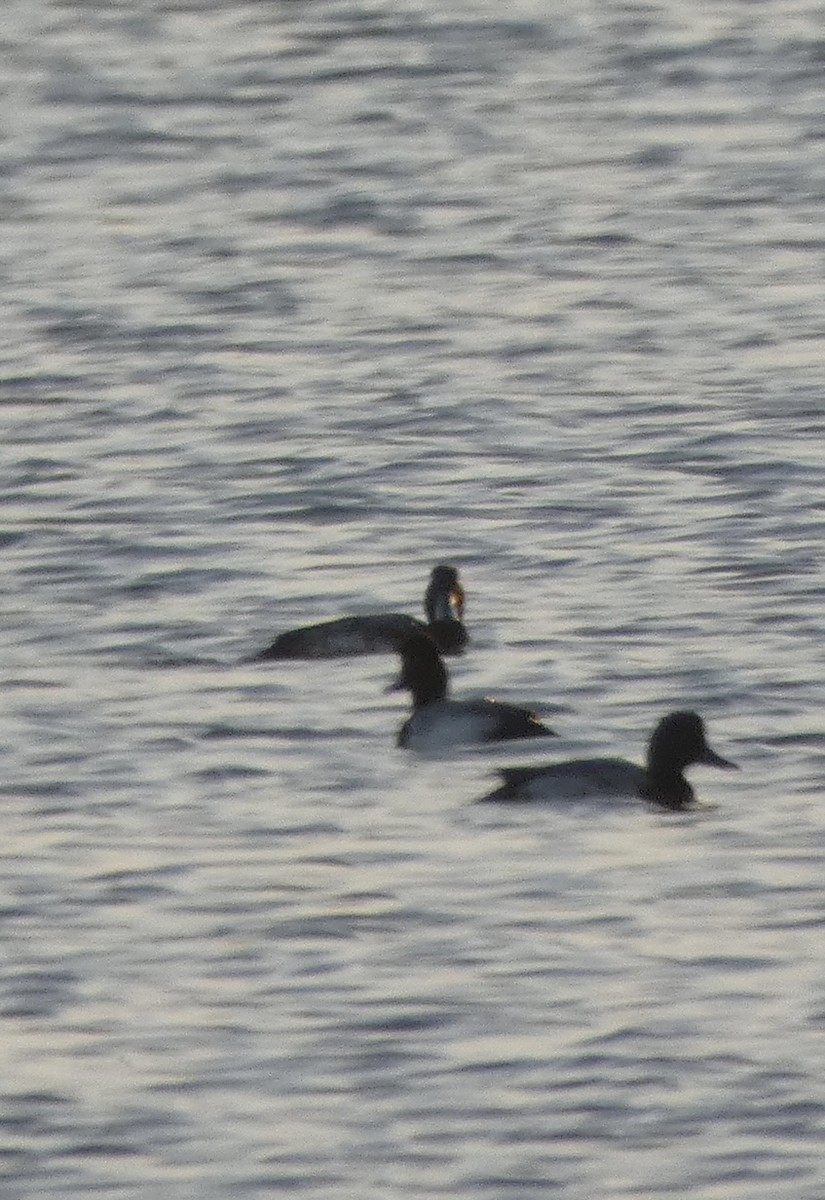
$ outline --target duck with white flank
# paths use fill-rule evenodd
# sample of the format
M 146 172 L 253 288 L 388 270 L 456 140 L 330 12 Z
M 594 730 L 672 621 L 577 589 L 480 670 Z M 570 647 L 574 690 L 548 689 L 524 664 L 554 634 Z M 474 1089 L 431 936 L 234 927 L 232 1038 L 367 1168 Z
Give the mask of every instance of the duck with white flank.
M 397 740 L 398 746 L 423 751 L 438 752 L 461 746 L 532 737 L 553 736 L 553 732 L 540 721 L 535 714 L 524 708 L 486 698 L 457 700 L 447 698 L 448 676 L 435 644 L 427 634 L 415 634 L 402 640 L 397 647 L 402 661 L 401 674 L 391 690 L 409 690 L 412 695 L 413 712 L 401 728 Z
M 545 765 L 507 768 L 501 771 L 504 783 L 481 800 L 487 801 L 523 802 L 620 797 L 638 797 L 672 810 L 682 810 L 690 807 L 695 801 L 694 791 L 684 776 L 684 770 L 694 764 L 703 764 L 725 769 L 738 769 L 738 765 L 718 755 L 707 743 L 703 720 L 693 711 L 676 711 L 664 717 L 655 728 L 649 742 L 645 768 L 622 759 L 602 758 L 575 760 Z
M 405 614 L 385 613 L 345 617 L 287 631 L 279 635 L 267 648 L 255 655 L 251 661 L 347 657 L 394 651 L 400 639 L 417 633 L 428 635 L 443 654 L 460 654 L 469 638 L 463 621 L 465 595 L 455 567 L 441 563 L 433 569 L 424 599 L 427 624 Z

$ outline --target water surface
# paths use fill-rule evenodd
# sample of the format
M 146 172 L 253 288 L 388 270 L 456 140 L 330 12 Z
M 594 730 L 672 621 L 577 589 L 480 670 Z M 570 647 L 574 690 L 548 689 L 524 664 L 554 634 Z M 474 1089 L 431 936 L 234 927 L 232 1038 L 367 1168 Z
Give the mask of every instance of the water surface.
M 0 144 L 3 641 L 0 737 L 3 753 L 0 1177 L 10 1198 L 251 1198 L 282 1193 L 364 1200 L 458 1198 L 821 1200 L 825 1183 L 823 726 L 823 201 L 825 195 L 820 16 L 795 3 L 553 5 L 308 3 L 109 4 L 10 4 L 4 28 L 6 119 Z M 650 728 L 669 707 L 698 707 L 720 752 L 742 764 L 738 777 L 696 769 L 703 810 L 678 817 L 631 805 L 497 810 L 471 803 L 492 785 L 495 754 L 422 763 L 393 747 L 405 699 L 384 694 L 394 662 L 244 665 L 247 655 L 293 624 L 382 607 L 417 613 L 431 565 L 456 562 L 467 586 L 472 649 L 450 665 L 456 694 L 488 693 L 536 706 L 563 735 L 553 752 L 641 755 Z

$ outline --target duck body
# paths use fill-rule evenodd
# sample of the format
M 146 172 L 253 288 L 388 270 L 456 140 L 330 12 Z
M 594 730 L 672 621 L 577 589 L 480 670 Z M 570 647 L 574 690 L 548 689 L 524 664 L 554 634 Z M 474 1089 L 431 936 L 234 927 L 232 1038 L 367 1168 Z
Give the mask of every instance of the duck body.
M 695 804 L 695 794 L 684 775 L 685 769 L 694 764 L 712 765 L 722 769 L 738 769 L 735 764 L 717 754 L 707 743 L 703 722 L 695 712 L 680 711 L 669 714 L 658 723 L 650 739 L 645 767 L 617 758 L 600 758 L 571 760 L 559 763 L 506 769 L 501 772 L 503 784 L 481 800 L 488 801 L 521 802 L 587 799 L 639 798 L 672 810 L 683 810 Z
M 442 752 L 451 748 L 520 738 L 553 736 L 553 732 L 526 708 L 485 698 L 459 700 L 448 698 L 448 676 L 432 638 L 417 634 L 403 639 L 398 648 L 403 668 L 394 689 L 406 689 L 412 693 L 412 712 L 399 731 L 397 745 L 419 751 Z
M 619 758 L 591 758 L 543 765 L 507 768 L 500 771 L 503 782 L 500 787 L 482 799 L 486 801 L 504 801 L 519 802 L 605 798 L 632 798 L 641 796 L 645 781 L 645 771 L 641 766 Z
M 418 633 L 428 635 L 428 628 L 424 623 L 404 614 L 381 613 L 339 618 L 283 632 L 266 648 L 256 656 L 256 661 L 350 657 L 393 651 L 398 639 Z
M 399 731 L 398 746 L 409 749 L 434 752 L 446 750 L 456 746 L 480 744 L 514 739 L 555 735 L 533 713 L 521 707 L 485 698 L 458 700 L 443 698 L 417 706 Z
M 463 621 L 464 591 L 454 567 L 442 564 L 433 568 L 424 599 L 427 623 L 401 613 L 379 613 L 345 617 L 293 629 L 280 634 L 271 644 L 253 657 L 252 661 L 319 659 L 357 656 L 393 652 L 404 639 L 418 634 L 431 637 L 442 654 L 460 654 L 469 639 Z

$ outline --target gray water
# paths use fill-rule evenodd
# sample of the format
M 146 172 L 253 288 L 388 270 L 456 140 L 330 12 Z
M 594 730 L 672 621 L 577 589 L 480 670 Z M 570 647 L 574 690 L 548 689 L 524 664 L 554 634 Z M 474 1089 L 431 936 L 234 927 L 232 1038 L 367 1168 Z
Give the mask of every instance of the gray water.
M 772 0 L 757 4 L 465 2 L 8 2 L 4 8 L 0 174 L 0 358 L 3 603 L 0 1041 L 0 1190 L 4 1198 L 340 1198 L 821 1200 L 825 1192 L 825 825 L 822 703 L 825 495 L 825 32 L 818 7 Z M 638 806 L 473 806 L 494 781 L 495 753 L 424 762 L 394 748 L 405 697 L 384 695 L 394 662 L 237 665 L 284 627 L 335 615 L 386 608 L 417 613 L 430 566 L 446 559 L 462 569 L 473 645 L 451 668 L 455 691 L 531 703 L 563 734 L 553 752 L 640 755 L 653 722 L 672 706 L 699 708 L 718 751 L 742 765 L 738 775 L 693 771 L 703 809 L 677 817 Z

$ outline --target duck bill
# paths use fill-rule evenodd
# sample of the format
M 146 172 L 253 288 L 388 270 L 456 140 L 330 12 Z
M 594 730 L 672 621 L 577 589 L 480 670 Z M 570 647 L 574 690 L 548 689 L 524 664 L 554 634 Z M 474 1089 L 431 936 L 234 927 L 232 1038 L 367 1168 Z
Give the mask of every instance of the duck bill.
M 459 621 L 463 620 L 465 600 L 465 595 L 463 587 L 458 583 L 451 591 L 449 597 L 449 603 L 455 618 Z
M 738 765 L 731 761 L 726 759 L 706 745 L 701 757 L 697 761 L 703 764 L 708 765 L 727 770 L 736 770 L 740 769 Z

